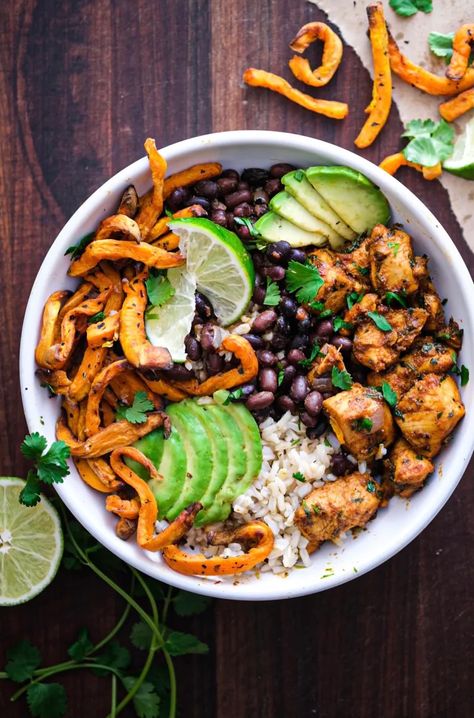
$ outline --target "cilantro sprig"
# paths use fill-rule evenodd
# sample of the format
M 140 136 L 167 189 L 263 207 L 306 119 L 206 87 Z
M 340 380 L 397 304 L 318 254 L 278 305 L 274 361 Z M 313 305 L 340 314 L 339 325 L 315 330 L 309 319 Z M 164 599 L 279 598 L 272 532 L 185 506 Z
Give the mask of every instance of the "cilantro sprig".
M 145 282 L 148 298 L 151 308 L 160 307 L 172 298 L 176 291 L 162 271 L 152 269 L 150 274 Z M 146 318 L 154 318 L 149 310 Z
M 447 34 L 436 32 L 430 32 L 428 38 L 428 44 L 432 53 L 439 57 L 443 58 L 448 65 L 450 61 L 453 53 L 453 48 L 454 32 L 448 33 Z M 470 64 L 474 63 L 474 53 L 471 51 L 468 63 Z
M 442 119 L 437 123 L 430 119 L 423 120 L 419 119 L 415 119 L 407 123 L 405 130 L 401 137 L 410 139 L 408 143 L 402 151 L 406 159 L 410 161 L 427 167 L 431 167 L 447 159 L 453 152 L 455 133 L 454 127 L 449 123 Z
M 295 293 L 299 302 L 312 302 L 315 298 L 319 290 L 323 286 L 324 282 L 317 267 L 308 262 L 304 264 L 291 260 L 288 265 L 286 276 L 286 283 L 289 291 Z
M 339 370 L 336 366 L 332 366 L 331 377 L 333 386 L 342 390 L 348 390 L 352 387 L 353 381 L 351 376 L 348 371 L 343 370 Z
M 147 396 L 146 391 L 138 391 L 135 395 L 131 406 L 119 406 L 116 412 L 116 416 L 118 420 L 122 419 L 134 424 L 144 423 L 147 419 L 147 412 L 154 410 L 154 404 Z
M 432 0 L 389 0 L 390 7 L 399 15 L 403 17 L 409 17 L 415 14 L 419 11 L 426 13 L 430 13 L 432 10 Z
M 263 302 L 264 306 L 275 306 L 279 304 L 281 297 L 280 290 L 278 284 L 274 282 L 267 276 L 266 285 L 266 291 L 265 298 Z
M 30 507 L 34 506 L 41 500 L 40 493 L 42 484 L 50 485 L 54 483 L 62 483 L 65 477 L 70 473 L 67 463 L 70 453 L 69 447 L 62 441 L 54 441 L 47 450 L 47 439 L 36 431 L 26 436 L 20 447 L 23 456 L 34 462 L 34 467 L 28 471 L 26 483 L 20 494 L 19 500 L 23 504 Z
M 86 235 L 80 239 L 78 243 L 67 248 L 64 254 L 65 256 L 70 255 L 71 262 L 73 261 L 82 255 L 87 246 L 92 242 L 94 236 L 94 232 L 93 232 Z

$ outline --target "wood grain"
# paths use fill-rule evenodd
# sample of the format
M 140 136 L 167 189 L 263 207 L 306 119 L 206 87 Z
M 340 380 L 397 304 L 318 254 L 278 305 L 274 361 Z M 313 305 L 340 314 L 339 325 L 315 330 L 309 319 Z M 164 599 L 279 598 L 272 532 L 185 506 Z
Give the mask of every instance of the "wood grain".
M 25 427 L 19 396 L 17 364 L 21 319 L 33 280 L 48 247 L 70 214 L 109 176 L 143 154 L 142 142 L 150 134 L 163 144 L 210 131 L 243 128 L 284 130 L 318 137 L 351 149 L 371 93 L 370 78 L 351 49 L 346 47 L 343 62 L 330 87 L 318 90 L 316 94 L 349 102 L 352 111 L 344 122 L 331 121 L 306 111 L 269 92 L 242 86 L 241 75 L 246 66 L 262 67 L 290 78 L 287 44 L 302 23 L 326 17 L 310 3 L 281 0 L 207 0 L 114 0 L 21 0 L 0 5 L 0 229 L 2 240 L 0 271 L 2 335 L 0 350 L 0 452 L 2 473 L 22 474 L 26 470 L 18 449 Z M 211 644 L 211 655 L 177 659 L 180 715 L 196 718 L 311 718 L 373 718 L 464 718 L 471 714 L 474 655 L 472 598 L 474 583 L 472 559 L 474 501 L 467 474 L 451 500 L 420 537 L 387 564 L 336 590 L 297 600 L 262 605 L 219 601 L 203 616 L 175 625 L 194 632 Z M 121 610 L 119 601 L 90 575 L 63 572 L 33 604 L 3 611 L 1 619 L 0 667 L 7 647 L 26 635 L 41 647 L 47 663 L 62 659 L 66 648 L 82 625 L 90 625 L 94 638 L 103 635 Z M 398 177 L 437 214 L 472 269 L 474 265 L 442 186 L 426 182 L 408 169 Z M 64 679 L 70 698 L 69 716 L 102 716 L 108 711 L 108 693 L 100 679 L 82 673 Z M 375 162 L 399 148 L 400 120 L 395 107 L 379 140 L 362 154 Z M 12 686 L 0 682 L 0 715 L 11 718 L 25 717 L 25 706 L 9 703 Z

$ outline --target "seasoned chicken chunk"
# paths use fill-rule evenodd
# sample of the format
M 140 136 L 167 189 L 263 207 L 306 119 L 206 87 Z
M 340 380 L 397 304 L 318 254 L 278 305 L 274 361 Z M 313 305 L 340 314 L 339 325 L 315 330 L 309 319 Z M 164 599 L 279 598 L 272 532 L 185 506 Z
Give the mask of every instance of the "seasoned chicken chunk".
M 416 299 L 416 305 L 428 311 L 428 318 L 425 325 L 425 331 L 430 332 L 440 332 L 445 325 L 445 320 L 442 302 L 429 275 L 427 275 L 420 284 L 420 291 Z
M 325 249 L 318 249 L 308 255 L 308 260 L 317 267 L 324 282 L 314 299 L 324 304 L 325 309 L 328 309 L 335 313 L 339 312 L 345 305 L 346 296 L 353 291 L 360 291 L 364 288 L 358 281 L 346 273 L 342 264 L 335 253 Z
M 326 343 L 321 347 L 320 352 L 313 363 L 309 372 L 308 373 L 308 381 L 311 382 L 317 378 L 331 373 L 333 367 L 336 366 L 341 371 L 345 371 L 345 365 L 340 350 L 333 345 Z
M 413 294 L 418 290 L 419 284 L 416 270 L 417 266 L 415 260 L 410 236 L 402 230 L 395 228 L 389 229 L 382 225 L 376 225 L 372 231 L 369 246 L 370 268 L 370 276 L 372 285 L 381 296 L 390 291 L 407 295 Z
M 358 384 L 354 384 L 350 390 L 343 391 L 323 401 L 323 408 L 329 417 L 332 428 L 339 442 L 344 445 L 351 454 L 360 461 L 371 459 L 375 456 L 381 443 L 387 446 L 393 442 L 395 435 L 393 420 L 389 407 L 378 392 Z
M 376 311 L 379 300 L 378 296 L 374 293 L 367 293 L 358 301 L 353 304 L 351 308 L 346 311 L 344 315 L 344 321 L 354 326 L 367 317 L 367 312 L 372 311 Z M 342 331 L 341 331 L 341 333 L 347 333 Z
M 422 456 L 416 452 L 404 438 L 399 438 L 393 446 L 384 462 L 384 479 L 388 481 L 392 488 L 399 494 L 404 497 L 409 497 L 417 490 L 421 488 L 428 477 L 434 469 L 433 463 L 427 458 Z
M 440 376 L 431 373 L 416 382 L 398 403 L 396 421 L 405 439 L 421 454 L 428 457 L 436 456 L 441 449 L 444 442 L 464 415 L 465 411 L 456 382 L 449 376 Z
M 383 315 L 378 314 L 387 322 L 391 329 L 387 331 L 378 328 L 373 318 L 368 318 L 359 325 L 355 333 L 353 347 L 354 356 L 358 362 L 377 372 L 385 370 L 396 362 L 400 354 L 407 350 L 422 330 L 428 315 L 423 309 L 406 309 L 388 310 Z
M 381 501 L 381 494 L 376 484 L 369 475 L 356 472 L 314 489 L 306 498 L 295 514 L 295 524 L 309 541 L 308 552 L 316 550 L 323 541 L 336 539 L 342 533 L 353 528 L 364 526 L 376 513 Z
M 345 271 L 366 289 L 370 288 L 370 278 L 369 274 L 370 266 L 370 258 L 369 254 L 370 238 L 367 237 L 359 243 L 356 239 L 356 247 L 351 251 L 336 253 L 336 257 Z
M 455 320 L 451 317 L 447 326 L 444 326 L 435 336 L 438 340 L 455 350 L 458 351 L 462 348 L 463 330 L 459 328 L 459 326 Z

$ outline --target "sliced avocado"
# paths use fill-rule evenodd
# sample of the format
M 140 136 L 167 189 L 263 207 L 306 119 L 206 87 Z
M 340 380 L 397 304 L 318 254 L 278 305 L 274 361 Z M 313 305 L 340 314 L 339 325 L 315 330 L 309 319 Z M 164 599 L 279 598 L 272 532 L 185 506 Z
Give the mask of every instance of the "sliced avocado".
M 323 197 L 332 208 L 353 230 L 359 234 L 369 231 L 377 224 L 387 224 L 390 217 L 390 209 L 387 200 L 378 187 L 362 174 L 348 167 L 338 166 L 315 166 L 306 170 L 306 176 L 311 184 Z
M 208 524 L 226 519 L 230 512 L 232 503 L 237 496 L 235 488 L 245 474 L 247 469 L 246 443 L 240 427 L 228 411 L 226 407 L 212 404 L 203 406 L 213 424 L 219 427 L 227 447 L 228 453 L 228 466 L 226 479 L 214 498 L 212 506 L 199 513 L 199 525 Z
M 331 227 L 335 232 L 346 240 L 352 240 L 356 238 L 356 234 L 329 205 L 323 198 L 314 188 L 306 178 L 302 170 L 296 170 L 284 175 L 281 180 L 287 192 L 293 196 L 306 210 Z
M 180 493 L 166 513 L 168 519 L 173 520 L 181 511 L 192 503 L 200 500 L 207 489 L 213 469 L 213 456 L 205 429 L 195 415 L 189 411 L 188 405 L 189 401 L 184 401 L 170 405 L 167 409 L 172 424 L 181 437 L 183 443 L 187 461 L 185 478 Z
M 199 526 L 206 522 L 205 517 L 205 510 L 210 508 L 213 505 L 216 494 L 221 488 L 227 477 L 229 465 L 229 460 L 227 444 L 218 424 L 212 420 L 209 414 L 195 401 L 187 401 L 186 406 L 189 412 L 193 414 L 200 422 L 206 432 L 209 445 L 213 454 L 212 471 L 209 476 L 209 483 L 200 500 L 204 508 L 197 516 L 194 525 Z
M 245 493 L 259 473 L 262 465 L 262 445 L 260 433 L 258 426 L 252 415 L 244 405 L 240 403 L 234 403 L 224 407 L 230 415 L 237 423 L 243 434 L 245 445 L 245 451 L 247 459 L 247 465 L 245 473 L 235 487 L 235 497 Z
M 299 247 L 313 245 L 320 246 L 325 244 L 327 240 L 323 234 L 316 232 L 310 232 L 299 227 L 275 213 L 270 211 L 258 219 L 254 226 L 261 236 L 268 242 L 277 242 L 283 240 L 287 242 L 293 247 Z
M 316 217 L 309 212 L 288 192 L 282 191 L 275 195 L 271 200 L 268 207 L 281 217 L 286 219 L 302 229 L 312 232 L 316 232 L 322 234 L 330 241 L 332 246 L 342 246 L 345 240 L 327 224 Z
M 162 480 L 149 479 L 148 473 L 144 467 L 132 460 L 126 458 L 126 463 L 142 478 L 149 481 L 150 487 L 157 501 L 158 506 L 159 518 L 165 518 L 169 509 L 175 502 L 179 496 L 186 476 L 186 454 L 183 442 L 178 432 L 173 426 L 170 437 L 165 441 L 162 429 L 158 429 L 135 442 L 134 446 L 151 460 L 163 478 Z

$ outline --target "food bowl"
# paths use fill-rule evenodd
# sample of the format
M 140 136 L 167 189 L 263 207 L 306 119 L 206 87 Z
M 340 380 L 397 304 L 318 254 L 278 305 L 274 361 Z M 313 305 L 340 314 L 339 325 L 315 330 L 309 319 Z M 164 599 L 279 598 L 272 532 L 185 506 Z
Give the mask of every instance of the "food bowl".
M 327 542 L 313 555 L 311 567 L 299 570 L 291 570 L 286 578 L 269 573 L 259 576 L 245 575 L 229 579 L 184 576 L 171 570 L 158 556 L 151 557 L 131 540 L 124 542 L 116 536 L 114 529 L 116 518 L 105 511 L 103 495 L 95 492 L 83 482 L 70 461 L 71 476 L 55 487 L 60 497 L 78 520 L 95 538 L 117 556 L 151 577 L 186 590 L 220 598 L 244 600 L 268 600 L 294 597 L 326 590 L 362 575 L 396 554 L 420 533 L 443 507 L 463 475 L 474 448 L 474 434 L 470 428 L 470 413 L 474 408 L 474 381 L 461 390 L 467 416 L 455 430 L 453 438 L 436 459 L 436 468 L 424 489 L 408 500 L 395 497 L 355 539 L 350 535 L 338 546 Z M 429 254 L 431 272 L 440 295 L 449 298 L 447 309 L 464 330 L 464 343 L 459 362 L 469 367 L 474 365 L 474 291 L 469 273 L 458 251 L 442 226 L 420 200 L 397 180 L 363 158 L 329 143 L 298 135 L 267 131 L 233 131 L 207 135 L 179 142 L 162 150 L 171 174 L 195 163 L 218 161 L 226 168 L 267 167 L 280 161 L 304 168 L 316 164 L 345 165 L 361 172 L 379 186 L 389 200 L 393 221 L 400 223 L 413 238 L 416 254 Z M 35 375 L 34 349 L 38 338 L 43 304 L 53 290 L 75 287 L 76 281 L 66 276 L 70 258 L 64 256 L 65 250 L 94 229 L 104 217 L 114 213 L 124 188 L 133 182 L 140 195 L 152 185 L 147 158 L 142 158 L 112 177 L 82 204 L 55 239 L 43 262 L 30 294 L 23 325 L 20 354 L 20 369 L 22 400 L 29 430 L 43 433 L 51 443 L 55 438 L 55 424 L 60 410 L 59 399 L 49 399 Z

